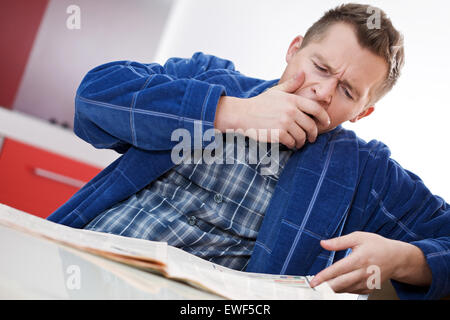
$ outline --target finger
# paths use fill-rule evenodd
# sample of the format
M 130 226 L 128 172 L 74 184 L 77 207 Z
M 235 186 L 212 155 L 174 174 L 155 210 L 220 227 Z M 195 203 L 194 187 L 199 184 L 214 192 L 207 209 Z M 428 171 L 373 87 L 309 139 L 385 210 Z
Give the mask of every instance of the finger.
M 352 290 L 348 292 L 350 293 L 362 295 L 366 295 L 371 294 L 374 290 L 375 289 L 370 289 L 365 288 L 361 289 L 350 289 Z
M 327 281 L 331 288 L 337 293 L 348 292 L 352 292 L 356 290 L 362 290 L 366 286 L 365 282 L 366 282 L 365 274 L 363 269 L 358 269 L 341 275 L 328 281 Z
M 288 129 L 289 134 L 294 138 L 295 142 L 295 147 L 298 149 L 302 147 L 305 144 L 306 140 L 306 134 L 304 130 L 295 122 L 292 122 Z
M 284 92 L 288 93 L 292 93 L 302 86 L 305 80 L 305 76 L 304 72 L 301 72 L 297 74 L 293 78 L 289 79 L 278 85 L 274 87 Z
M 358 233 L 354 232 L 347 235 L 331 239 L 326 240 L 322 240 L 320 243 L 323 248 L 330 251 L 335 251 L 344 250 L 350 248 L 352 248 L 360 244 L 361 239 Z
M 367 282 L 367 272 L 364 271 L 364 267 L 354 271 L 354 273 L 358 272 L 358 276 L 353 277 L 355 278 L 350 278 L 350 276 L 353 272 L 347 274 L 342 276 L 344 278 L 332 283 L 330 286 L 333 285 L 336 289 L 336 290 L 332 287 L 335 292 L 344 292 L 362 294 L 367 294 L 373 291 L 375 288 L 370 289 Z M 330 281 L 327 282 L 330 284 Z
M 316 139 L 318 134 L 318 128 L 316 122 L 306 114 L 298 110 L 298 111 L 295 116 L 295 120 L 298 125 L 299 126 L 306 132 L 308 140 L 311 143 L 315 142 Z
M 284 130 L 280 130 L 279 137 L 279 141 L 282 145 L 283 144 L 290 149 L 292 149 L 296 146 L 296 142 L 294 138 L 288 132 Z
M 363 281 L 359 282 L 354 284 L 354 285 L 347 288 L 342 291 L 343 292 L 351 293 L 356 294 L 369 294 L 374 291 L 374 289 L 370 289 L 367 287 L 367 283 L 366 283 Z
M 328 114 L 324 108 L 318 103 L 315 101 L 306 98 L 301 96 L 296 96 L 296 104 L 298 109 L 316 119 L 325 127 L 329 126 L 331 122 L 331 120 Z
M 316 286 L 323 282 L 328 281 L 339 276 L 350 272 L 356 269 L 360 268 L 359 264 L 354 254 L 350 254 L 350 255 L 338 261 L 320 272 L 313 278 L 311 282 L 311 286 L 315 287 Z

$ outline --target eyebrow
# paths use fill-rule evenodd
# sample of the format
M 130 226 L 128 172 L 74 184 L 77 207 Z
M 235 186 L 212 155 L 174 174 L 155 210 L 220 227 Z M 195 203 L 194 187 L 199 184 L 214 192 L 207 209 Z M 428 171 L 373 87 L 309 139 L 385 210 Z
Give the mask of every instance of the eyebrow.
M 357 100 L 359 100 L 361 96 L 361 95 L 358 89 L 345 79 L 341 80 L 338 81 L 345 86 L 357 96 Z M 333 68 L 327 64 L 326 60 L 323 56 L 318 53 L 313 54 L 320 62 L 324 67 L 330 71 L 330 73 L 335 74 L 337 73 L 334 68 Z

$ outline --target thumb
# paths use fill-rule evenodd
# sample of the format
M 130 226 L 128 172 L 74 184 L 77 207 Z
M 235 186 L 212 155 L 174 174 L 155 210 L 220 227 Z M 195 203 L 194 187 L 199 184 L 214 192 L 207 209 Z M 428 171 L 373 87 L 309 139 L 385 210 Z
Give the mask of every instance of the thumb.
M 322 240 L 320 243 L 323 248 L 330 251 L 335 251 L 344 250 L 350 248 L 352 248 L 359 244 L 360 240 L 357 234 L 358 233 L 352 233 L 347 235 L 339 237 L 326 240 Z
M 282 92 L 292 93 L 302 86 L 305 80 L 305 75 L 303 71 L 297 73 L 294 77 L 285 81 L 279 85 L 277 86 L 279 90 L 284 91 Z

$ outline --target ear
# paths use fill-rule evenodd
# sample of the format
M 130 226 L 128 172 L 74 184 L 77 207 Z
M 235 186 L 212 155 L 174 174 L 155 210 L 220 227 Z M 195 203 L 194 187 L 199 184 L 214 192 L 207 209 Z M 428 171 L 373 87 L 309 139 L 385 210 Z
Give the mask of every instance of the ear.
M 300 48 L 301 44 L 303 40 L 303 36 L 299 35 L 292 40 L 292 41 L 287 52 L 286 57 L 286 62 L 289 63 L 293 56 L 297 53 Z
M 349 121 L 353 123 L 354 123 L 359 120 L 370 115 L 375 110 L 375 106 L 374 105 L 367 108 L 355 117 L 354 118 Z

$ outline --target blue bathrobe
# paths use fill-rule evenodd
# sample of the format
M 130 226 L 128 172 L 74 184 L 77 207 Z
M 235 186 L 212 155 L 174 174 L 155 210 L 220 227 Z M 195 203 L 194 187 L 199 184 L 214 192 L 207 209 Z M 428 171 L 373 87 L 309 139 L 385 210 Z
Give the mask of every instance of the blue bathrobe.
M 356 231 L 372 232 L 388 238 L 409 242 L 421 249 L 432 272 L 432 284 L 428 287 L 418 287 L 392 281 L 400 298 L 421 299 L 435 299 L 450 294 L 450 206 L 441 198 L 432 194 L 417 176 L 403 168 L 391 158 L 389 148 L 379 141 L 364 142 L 352 132 L 339 126 L 330 132 L 320 135 L 315 143 L 306 145 L 292 155 L 281 174 L 262 224 L 246 271 L 253 272 L 299 275 L 313 275 L 345 256 L 346 251 L 328 252 L 319 245 L 320 240 L 336 237 Z M 245 76 L 236 70 L 231 61 L 198 52 L 188 59 L 170 58 L 165 65 L 121 61 L 104 64 L 90 71 L 84 78 L 77 91 L 75 102 L 75 134 L 97 148 L 111 148 L 123 155 L 101 172 L 51 215 L 49 220 L 77 228 L 82 228 L 104 210 L 134 194 L 172 168 L 171 148 L 180 142 L 171 140 L 171 133 L 178 128 L 188 129 L 194 139 L 194 127 L 199 124 L 203 132 L 214 127 L 214 120 L 217 103 L 222 95 L 250 98 L 277 84 L 279 79 L 268 81 Z M 215 141 L 201 141 L 202 148 Z

